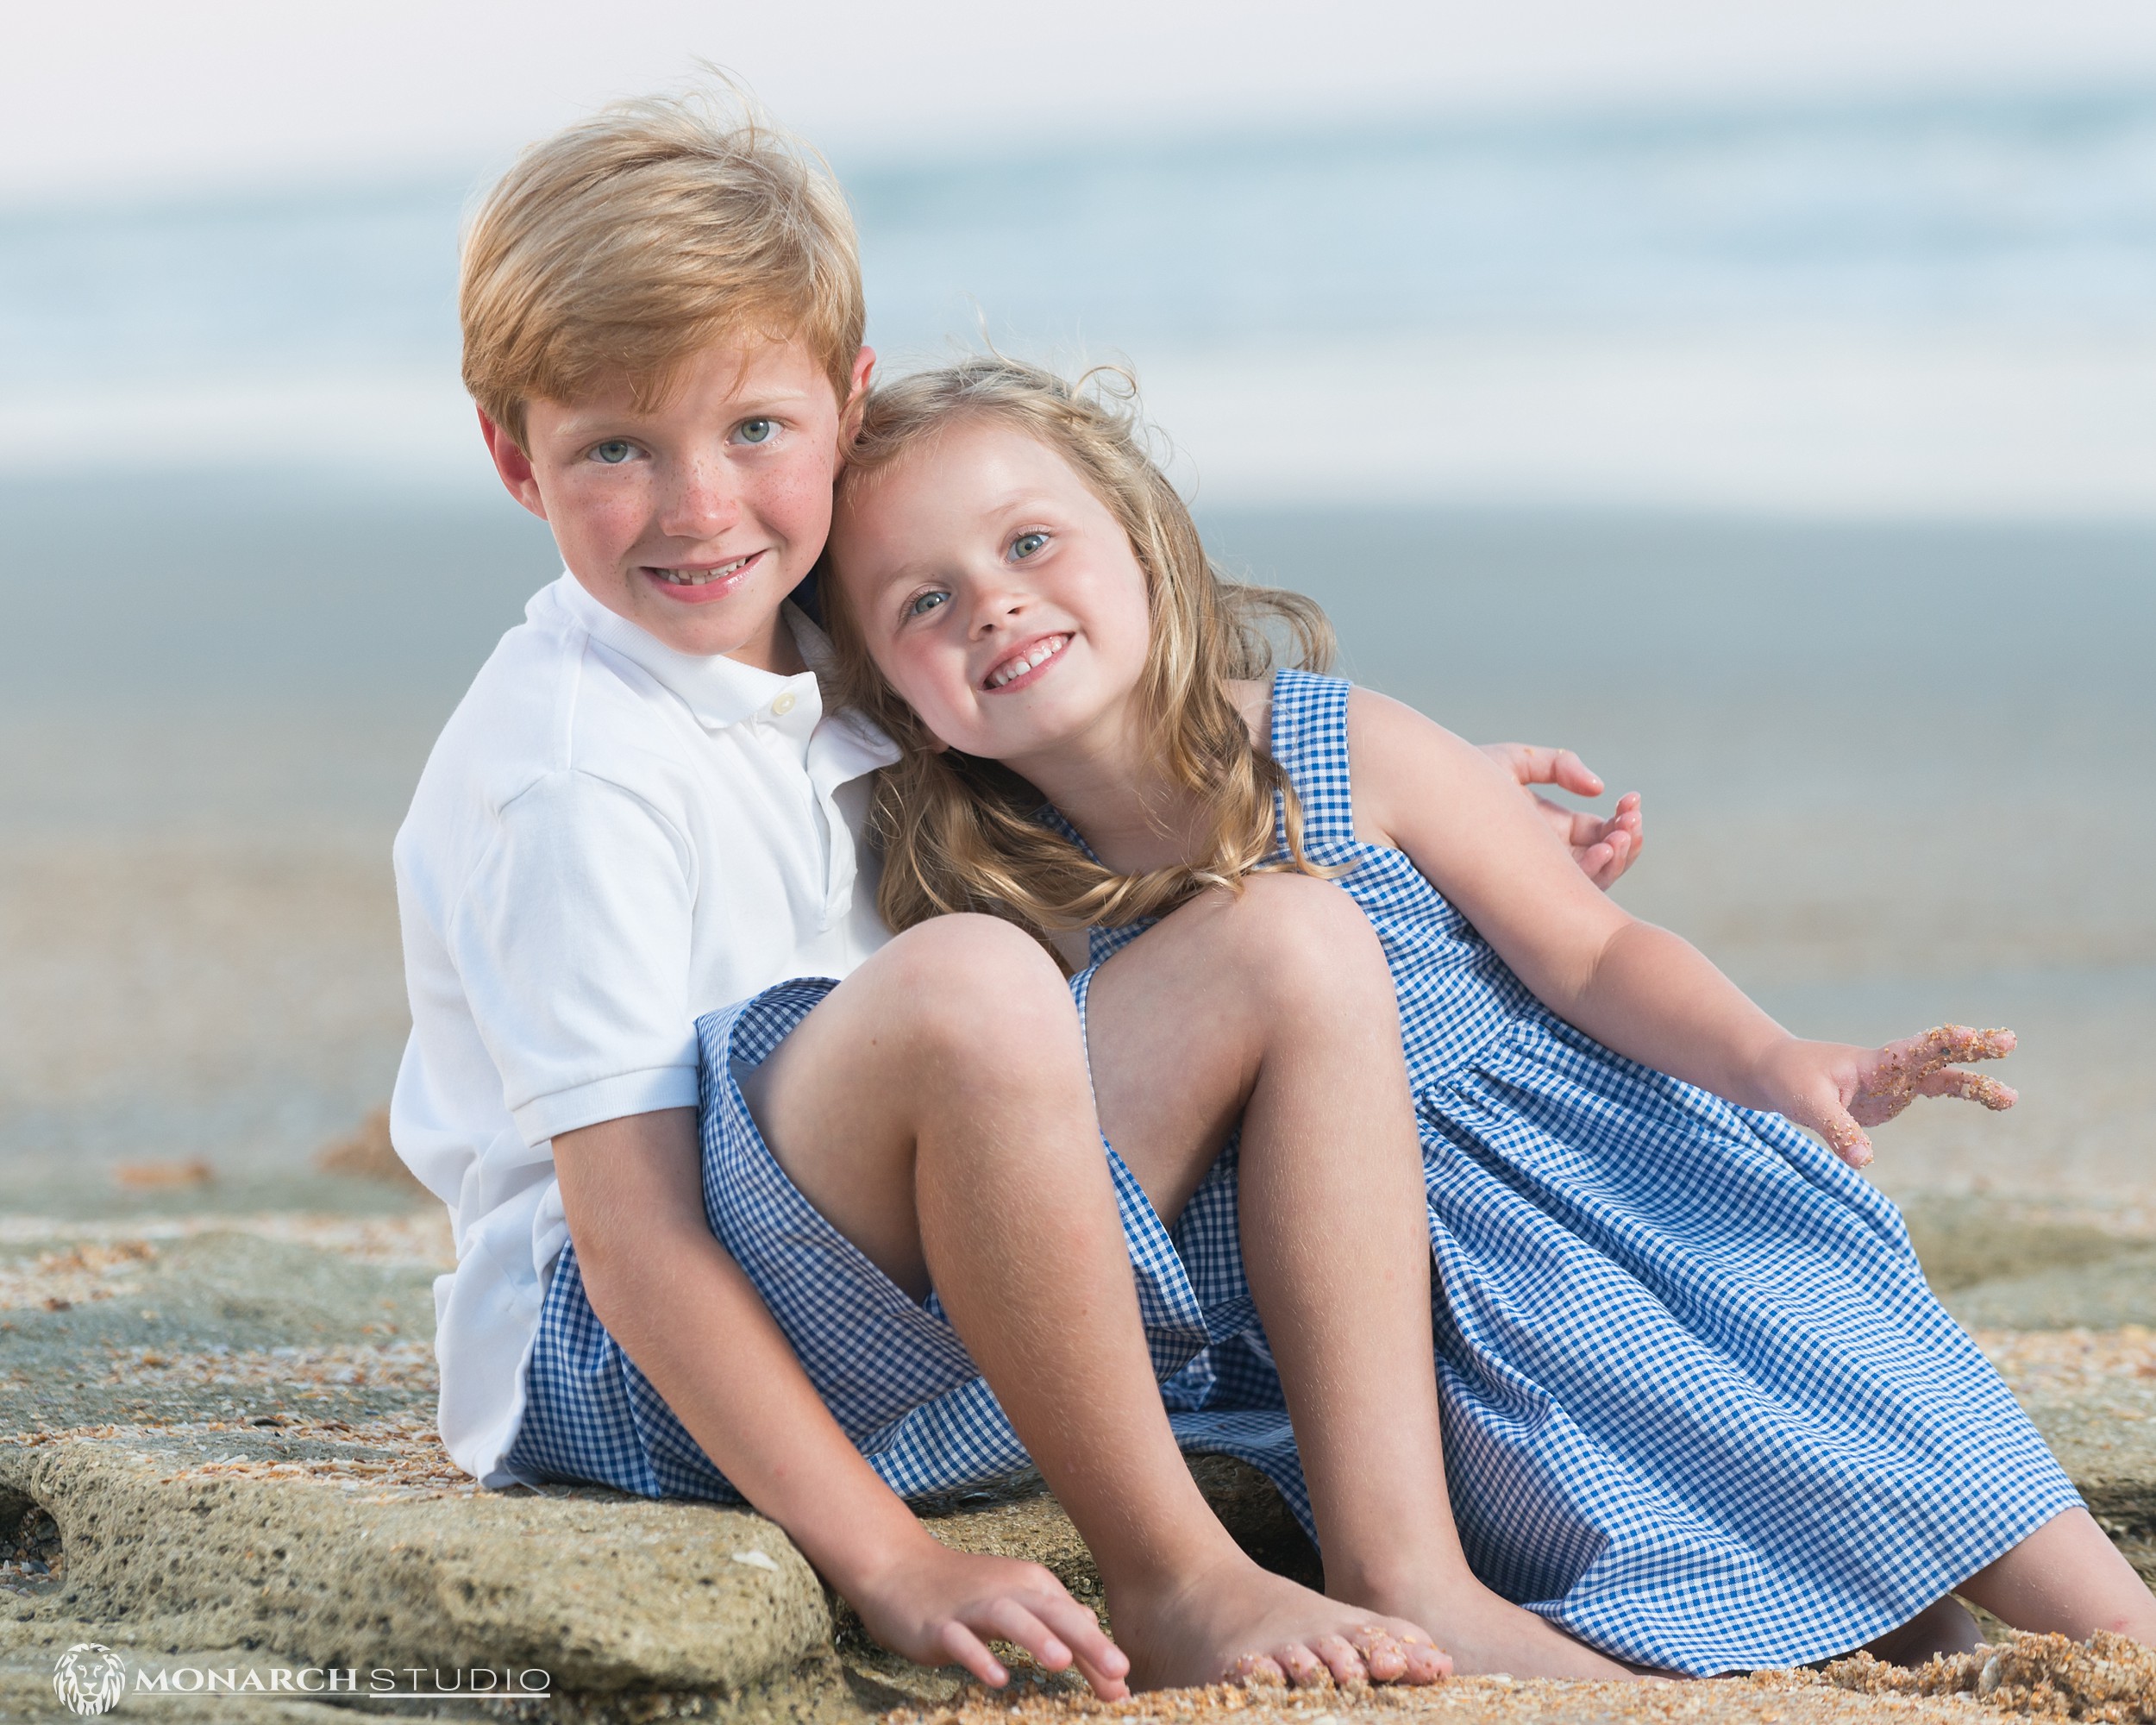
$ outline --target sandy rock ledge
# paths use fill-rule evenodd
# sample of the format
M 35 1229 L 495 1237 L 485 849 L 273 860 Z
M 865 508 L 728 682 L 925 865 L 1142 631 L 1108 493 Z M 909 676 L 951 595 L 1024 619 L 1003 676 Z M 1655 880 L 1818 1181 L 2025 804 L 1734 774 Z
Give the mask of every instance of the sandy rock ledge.
M 543 1669 L 553 1692 L 507 1716 L 590 1722 L 724 1717 L 741 1725 L 853 1725 L 898 1709 L 892 1725 L 996 1725 L 1094 1714 L 1164 1724 L 1236 1712 L 1247 1725 L 1360 1725 L 1379 1713 L 1436 1714 L 1451 1722 L 1748 1722 L 1779 1725 L 2031 1716 L 2156 1725 L 2156 1668 L 2136 1649 L 2077 1648 L 2023 1637 L 1982 1665 L 1909 1673 L 1856 1659 L 1816 1672 L 1651 1689 L 1470 1679 L 1419 1693 L 1175 1692 L 1102 1709 L 1061 1679 L 1025 1672 L 1017 1695 L 995 1697 L 881 1652 L 776 1527 L 750 1513 L 586 1490 L 482 1493 L 448 1461 L 434 1433 L 429 1281 L 442 1247 L 427 1218 L 346 1220 L 287 1215 L 0 1229 L 0 1719 L 68 1720 L 51 1687 L 55 1658 L 75 1642 L 101 1642 L 135 1664 Z M 1989 1309 L 1964 1314 L 2124 1550 L 2156 1575 L 2156 1333 L 2116 1316 L 2110 1281 L 2084 1315 L 2060 1295 L 2045 1330 L 2019 1328 Z M 1099 1578 L 1077 1532 L 1034 1480 L 1017 1480 L 929 1508 L 931 1528 L 950 1545 L 1041 1561 L 1082 1600 L 1100 1605 Z M 1210 1458 L 1193 1468 L 1232 1533 L 1269 1567 L 1312 1578 L 1314 1557 L 1269 1485 L 1240 1465 Z M 130 1697 L 125 1713 L 191 1721 L 236 1716 L 229 1697 Z M 323 1702 L 249 1697 L 247 1719 L 330 1721 Z M 399 1703 L 400 1717 L 505 1716 L 502 1703 Z
M 157 1618 L 177 1640 L 199 1647 L 252 1646 L 289 1651 L 320 1665 L 542 1666 L 564 1689 L 607 1690 L 630 1685 L 738 1692 L 830 1647 L 832 1623 L 819 1580 L 781 1533 L 761 1516 L 711 1508 L 580 1496 L 473 1495 L 450 1506 L 435 1498 L 344 1490 L 335 1476 L 249 1477 L 235 1437 L 138 1431 L 0 1449 L 0 1525 L 13 1525 L 34 1502 L 58 1522 L 66 1555 L 62 1588 L 51 1603 L 69 1617 L 105 1622 Z M 314 1443 L 317 1463 L 364 1458 L 367 1446 Z M 256 1440 L 257 1467 L 276 1467 L 275 1449 Z

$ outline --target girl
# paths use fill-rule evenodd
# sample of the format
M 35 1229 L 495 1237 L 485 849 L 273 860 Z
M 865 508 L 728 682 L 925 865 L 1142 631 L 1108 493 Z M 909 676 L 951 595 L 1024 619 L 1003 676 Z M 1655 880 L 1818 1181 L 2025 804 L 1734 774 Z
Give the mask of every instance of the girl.
M 1262 678 L 1268 614 L 1300 633 L 1306 664 L 1323 660 L 1323 621 L 1307 601 L 1225 585 L 1129 416 L 1041 371 L 993 357 L 906 380 L 875 395 L 843 479 L 826 592 L 847 691 L 906 750 L 881 787 L 882 909 L 898 929 L 951 910 L 993 911 L 1051 941 L 1086 930 L 1093 963 L 1072 980 L 1080 1005 L 1154 918 L 1265 869 L 1333 879 L 1377 930 L 1392 970 L 1420 1140 L 1436 1273 L 1435 1355 L 1458 1539 L 1482 1582 L 1589 1645 L 1637 1665 L 1698 1674 L 1810 1660 L 1867 1644 L 1905 1659 L 1977 1640 L 1956 1590 L 2021 1628 L 2156 1637 L 2156 1603 L 2104 1537 L 1993 1371 L 1930 1296 L 1895 1209 L 1852 1171 L 1871 1155 L 1865 1131 L 1924 1095 L 2009 1107 L 2014 1093 L 1952 1063 L 2005 1054 L 2010 1034 L 1949 1028 L 1875 1051 L 1789 1037 L 1681 939 L 1628 917 L 1588 883 L 1484 756 L 1407 707 L 1300 668 Z M 1403 1512 L 1398 1567 L 1327 1580 L 1332 1591 L 1445 1632 L 1442 1566 L 1413 1557 L 1444 1544 Z M 1213 1348 L 1200 1398 L 1263 1397 L 1268 1342 L 1256 1325 Z

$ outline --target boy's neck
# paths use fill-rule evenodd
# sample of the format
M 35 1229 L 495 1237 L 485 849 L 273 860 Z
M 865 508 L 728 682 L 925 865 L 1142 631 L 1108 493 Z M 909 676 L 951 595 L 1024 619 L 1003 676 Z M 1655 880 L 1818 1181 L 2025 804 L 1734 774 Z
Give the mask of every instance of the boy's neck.
M 809 668 L 793 631 L 788 624 L 782 608 L 774 612 L 756 640 L 720 656 L 758 669 L 786 676 L 799 675 Z

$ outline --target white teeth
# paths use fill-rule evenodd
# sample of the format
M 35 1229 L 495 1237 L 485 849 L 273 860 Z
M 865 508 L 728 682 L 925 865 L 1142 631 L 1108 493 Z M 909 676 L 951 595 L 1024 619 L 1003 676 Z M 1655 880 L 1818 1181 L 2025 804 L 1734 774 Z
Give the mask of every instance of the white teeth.
M 1058 636 L 1044 641 L 1025 656 L 997 668 L 987 680 L 990 688 L 1000 688 L 1052 657 L 1068 643 L 1069 636 Z
M 672 584 L 684 586 L 701 585 L 728 576 L 742 568 L 751 558 L 745 556 L 724 566 L 707 570 L 686 570 L 673 568 L 656 568 L 653 571 Z

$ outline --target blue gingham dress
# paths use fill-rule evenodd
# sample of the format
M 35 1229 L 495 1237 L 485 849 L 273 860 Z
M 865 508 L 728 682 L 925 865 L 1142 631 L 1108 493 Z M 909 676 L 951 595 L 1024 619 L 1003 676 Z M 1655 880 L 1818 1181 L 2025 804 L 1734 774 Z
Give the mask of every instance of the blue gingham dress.
M 1394 977 L 1420 1124 L 1437 1283 L 1436 1347 L 1451 1501 L 1470 1562 L 1488 1584 L 1596 1647 L 1644 1665 L 1700 1674 L 1801 1662 L 1846 1651 L 1903 1622 L 2080 1499 L 1996 1373 L 1929 1293 L 1896 1208 L 1865 1180 L 1781 1117 L 1744 1109 L 1615 1054 L 1549 1013 L 1403 854 L 1355 837 L 1344 681 L 1284 670 L 1275 680 L 1271 749 L 1297 789 L 1311 858 L 1352 869 L 1339 880 L 1380 934 Z

